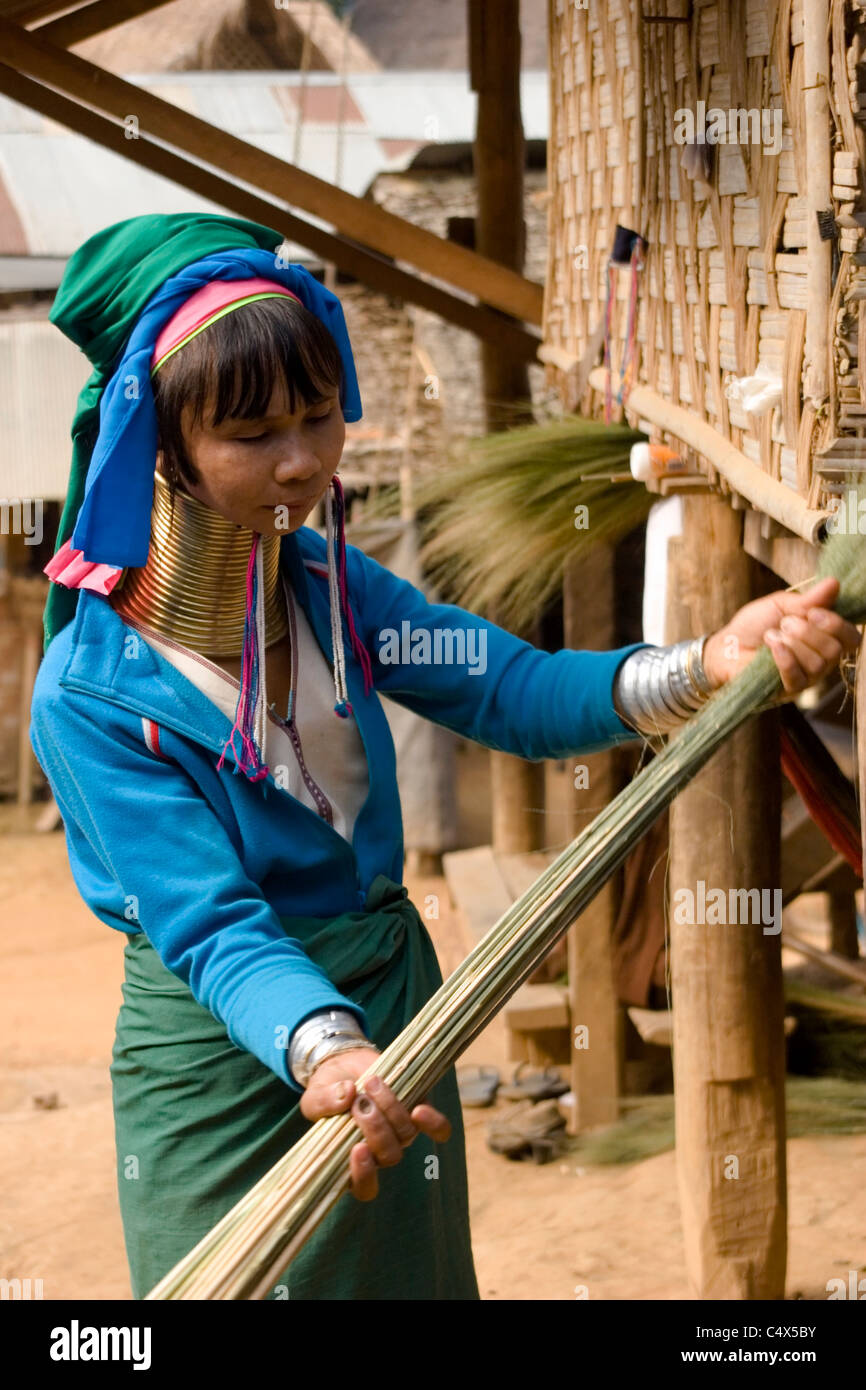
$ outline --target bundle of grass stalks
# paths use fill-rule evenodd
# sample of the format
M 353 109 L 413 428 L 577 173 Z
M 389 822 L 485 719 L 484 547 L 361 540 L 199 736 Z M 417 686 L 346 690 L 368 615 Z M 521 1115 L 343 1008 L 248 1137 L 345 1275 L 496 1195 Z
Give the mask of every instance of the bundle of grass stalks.
M 732 733 L 779 694 L 782 681 L 769 649 L 764 647 L 740 676 L 717 692 L 704 707 L 562 853 L 500 919 L 397 1038 L 357 1081 L 359 1092 L 368 1076 L 378 1074 L 408 1108 L 421 1101 L 595 896 L 662 811 Z M 317 1225 L 348 1187 L 350 1150 L 362 1135 L 348 1115 L 320 1120 L 147 1296 L 152 1299 L 253 1299 L 263 1297 Z M 860 537 L 836 536 L 823 548 L 818 571 L 833 574 L 842 582 L 836 610 L 853 622 L 866 618 L 866 546 Z
M 629 479 L 630 448 L 646 436 L 628 428 L 569 415 L 544 423 L 513 428 L 455 445 L 451 464 L 422 477 L 414 484 L 414 499 L 421 511 L 422 563 L 442 597 L 520 633 L 526 632 L 561 585 L 566 561 L 598 543 L 619 541 L 645 519 L 653 499 L 642 485 Z M 615 474 L 630 480 L 611 483 Z
M 624 1114 L 616 1123 L 576 1139 L 573 1151 L 579 1162 L 599 1166 L 638 1162 L 675 1148 L 675 1099 L 672 1094 L 621 1101 Z M 820 1134 L 857 1134 L 866 1132 L 866 1094 L 862 1082 L 832 1076 L 788 1078 L 786 1082 L 786 1130 L 789 1138 Z

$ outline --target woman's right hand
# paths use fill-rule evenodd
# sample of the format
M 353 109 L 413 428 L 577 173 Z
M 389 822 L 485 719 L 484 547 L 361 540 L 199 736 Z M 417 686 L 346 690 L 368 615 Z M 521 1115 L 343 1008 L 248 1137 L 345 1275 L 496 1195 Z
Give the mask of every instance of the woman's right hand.
M 451 1126 L 446 1116 L 428 1104 L 420 1103 L 408 1112 L 387 1085 L 379 1077 L 370 1077 L 364 1084 L 364 1093 L 359 1095 L 354 1084 L 378 1054 L 367 1048 L 345 1051 L 323 1061 L 316 1068 L 300 1101 L 301 1112 L 311 1121 L 351 1110 L 353 1119 L 366 1138 L 353 1146 L 350 1157 L 351 1192 L 360 1201 L 370 1201 L 378 1195 L 377 1167 L 395 1166 L 420 1131 L 440 1143 L 451 1136 Z

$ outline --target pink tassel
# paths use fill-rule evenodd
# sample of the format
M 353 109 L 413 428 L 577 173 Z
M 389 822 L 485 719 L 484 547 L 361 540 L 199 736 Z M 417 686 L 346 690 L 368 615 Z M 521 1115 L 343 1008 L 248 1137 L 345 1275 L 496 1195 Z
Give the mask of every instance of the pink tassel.
M 373 686 L 372 668 L 369 654 L 358 637 L 348 596 L 344 517 L 345 507 L 342 483 L 335 474 L 332 481 L 336 505 L 335 517 L 338 557 L 338 578 L 341 606 L 345 615 L 352 649 L 363 670 L 364 676 L 364 693 L 368 696 Z M 335 707 L 337 713 L 343 717 L 352 712 L 352 706 L 345 701 L 345 710 Z
M 252 781 L 259 781 L 268 776 L 268 767 L 264 764 L 262 751 L 258 747 L 254 738 L 256 709 L 259 698 L 261 653 L 258 648 L 257 616 L 258 590 L 256 560 L 261 537 L 257 532 L 251 548 L 246 579 L 246 609 L 239 697 L 234 725 L 217 764 L 217 770 L 221 770 L 229 747 L 236 758 L 235 774 L 240 770 Z M 236 732 L 241 735 L 241 753 L 240 758 L 234 742 Z

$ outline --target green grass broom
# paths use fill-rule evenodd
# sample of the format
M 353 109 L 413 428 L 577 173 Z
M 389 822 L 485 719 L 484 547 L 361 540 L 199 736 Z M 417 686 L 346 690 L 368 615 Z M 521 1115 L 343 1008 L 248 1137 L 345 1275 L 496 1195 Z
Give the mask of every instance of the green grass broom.
M 585 908 L 663 810 L 733 732 L 776 698 L 783 686 L 769 649 L 763 647 L 740 676 L 719 690 L 668 744 L 560 855 L 500 919 L 399 1036 L 358 1080 L 359 1092 L 367 1075 L 379 1075 L 408 1108 L 420 1102 Z M 320 1120 L 147 1296 L 152 1300 L 196 1299 L 262 1299 L 324 1216 L 348 1188 L 349 1150 L 363 1136 L 348 1115 Z M 851 622 L 866 618 L 866 546 L 860 537 L 836 536 L 822 548 L 818 574 L 834 574 L 842 584 L 836 610 Z
M 420 511 L 421 559 L 425 572 L 444 599 L 524 634 L 561 586 L 566 561 L 598 544 L 619 541 L 644 520 L 654 499 L 629 473 L 630 447 L 646 436 L 627 427 L 567 415 L 547 422 L 514 427 L 453 445 L 451 462 L 413 480 L 413 502 Z

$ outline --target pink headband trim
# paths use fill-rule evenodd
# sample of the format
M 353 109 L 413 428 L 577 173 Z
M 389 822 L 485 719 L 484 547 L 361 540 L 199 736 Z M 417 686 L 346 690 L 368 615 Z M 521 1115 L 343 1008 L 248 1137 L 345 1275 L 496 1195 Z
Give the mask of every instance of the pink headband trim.
M 300 303 L 299 297 L 280 284 L 261 277 L 250 277 L 245 279 L 211 281 L 187 299 L 164 326 L 157 338 L 151 363 L 152 370 L 169 354 L 188 338 L 205 327 L 214 318 L 230 306 L 255 296 L 272 296 L 289 297 Z

